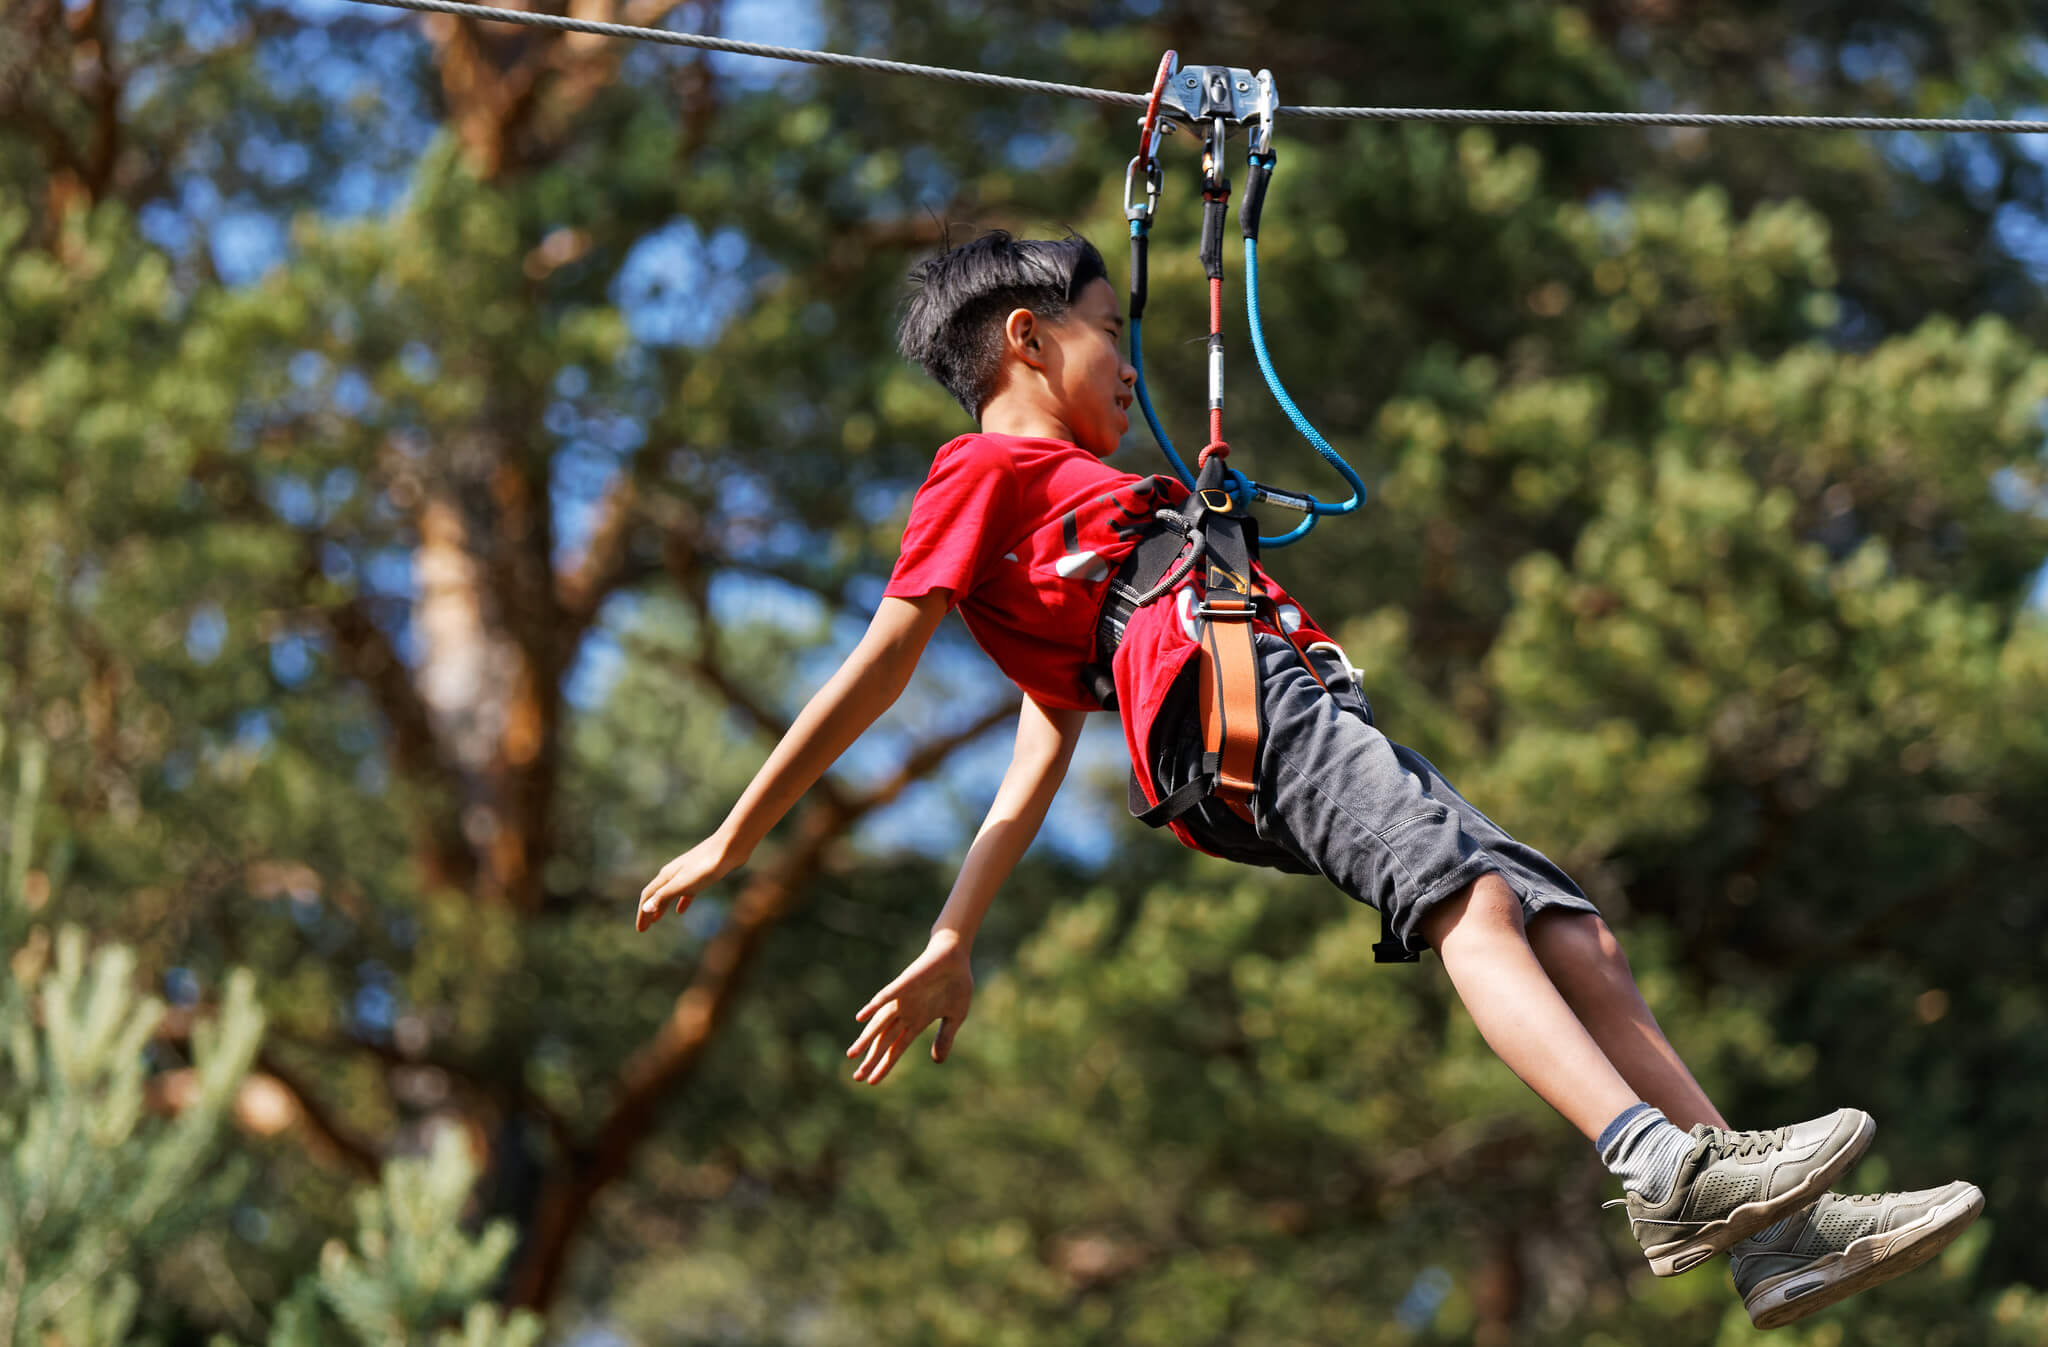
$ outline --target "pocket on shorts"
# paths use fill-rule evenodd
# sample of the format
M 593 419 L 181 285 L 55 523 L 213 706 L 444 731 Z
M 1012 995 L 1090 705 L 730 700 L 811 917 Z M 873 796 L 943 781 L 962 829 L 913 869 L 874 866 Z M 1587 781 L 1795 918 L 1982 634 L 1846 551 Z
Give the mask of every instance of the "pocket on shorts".
M 1391 839 L 1407 829 L 1420 824 L 1442 824 L 1450 818 L 1450 808 L 1441 804 L 1433 804 L 1426 808 L 1413 812 L 1391 823 L 1381 833 L 1382 839 Z

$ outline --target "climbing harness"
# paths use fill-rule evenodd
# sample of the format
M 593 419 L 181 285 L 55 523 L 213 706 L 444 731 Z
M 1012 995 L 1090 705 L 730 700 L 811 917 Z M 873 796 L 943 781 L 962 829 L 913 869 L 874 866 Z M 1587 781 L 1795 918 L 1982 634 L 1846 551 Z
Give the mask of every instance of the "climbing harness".
M 1331 652 L 1353 695 L 1358 693 L 1355 669 L 1333 641 L 1303 642 L 1276 610 L 1253 567 L 1261 547 L 1285 546 L 1308 534 L 1320 517 L 1353 512 L 1365 499 L 1364 483 L 1297 410 L 1271 366 L 1257 307 L 1256 242 L 1265 195 L 1277 160 L 1271 141 L 1278 104 L 1271 72 L 1212 66 L 1178 68 L 1175 52 L 1163 56 L 1141 125 L 1139 150 L 1126 169 L 1124 195 L 1131 240 L 1129 323 L 1136 398 L 1169 464 L 1191 493 L 1182 511 L 1156 511 L 1159 529 L 1145 537 L 1111 583 L 1097 635 L 1097 663 L 1088 674 L 1105 706 L 1115 705 L 1110 663 L 1126 625 L 1139 608 L 1174 594 L 1200 644 L 1197 691 L 1203 738 L 1199 772 L 1156 803 L 1144 799 L 1133 767 L 1131 813 L 1154 828 L 1181 818 L 1210 795 L 1255 829 L 1259 819 L 1257 767 L 1264 729 L 1254 625 L 1262 619 L 1292 645 L 1317 684 L 1331 688 L 1312 655 Z M 1147 298 L 1149 235 L 1163 180 L 1156 153 L 1163 133 L 1162 108 L 1169 101 L 1203 136 L 1201 258 L 1209 289 L 1208 437 L 1191 474 L 1162 428 L 1143 376 L 1142 321 Z M 1232 124 L 1249 127 L 1250 151 L 1239 225 L 1245 241 L 1248 306 L 1255 351 L 1269 388 L 1301 433 L 1339 472 L 1352 490 L 1349 499 L 1337 504 L 1255 482 L 1227 467 L 1229 446 L 1224 437 L 1223 242 L 1231 185 L 1224 171 L 1226 138 Z M 1261 537 L 1248 508 L 1259 500 L 1301 512 L 1301 523 L 1277 537 Z M 1415 958 L 1394 936 L 1385 916 L 1375 959 L 1395 963 Z
M 1253 636 L 1255 620 L 1262 617 L 1294 647 L 1311 676 L 1342 703 L 1351 702 L 1370 722 L 1357 672 L 1339 646 L 1329 641 L 1301 642 L 1263 592 L 1250 563 L 1256 554 L 1256 526 L 1223 484 L 1221 456 L 1210 456 L 1185 511 L 1156 511 L 1157 528 L 1146 535 L 1111 580 L 1096 633 L 1097 662 L 1082 671 L 1105 708 L 1117 706 L 1111 662 L 1130 620 L 1140 608 L 1171 595 L 1200 638 L 1195 677 L 1203 744 L 1198 770 L 1189 780 L 1154 803 L 1145 797 L 1135 763 L 1129 777 L 1129 812 L 1146 825 L 1158 828 L 1184 816 L 1211 795 L 1257 831 L 1259 806 L 1256 771 L 1264 730 L 1259 668 Z M 1417 958 L 1396 935 L 1386 912 L 1381 910 L 1381 939 L 1373 946 L 1375 962 L 1414 962 Z M 1328 679 L 1317 666 L 1317 655 L 1335 659 Z

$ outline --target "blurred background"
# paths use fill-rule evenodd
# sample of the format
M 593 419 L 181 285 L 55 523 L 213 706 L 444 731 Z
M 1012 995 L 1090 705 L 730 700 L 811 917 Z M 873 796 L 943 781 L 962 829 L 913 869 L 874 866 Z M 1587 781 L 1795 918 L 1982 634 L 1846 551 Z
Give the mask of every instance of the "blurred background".
M 1122 285 L 1127 110 L 306 0 L 7 0 L 0 26 L 0 1000 L 0 1343 L 932 1344 L 1747 1343 L 1753 1335 L 1722 1264 L 1673 1282 L 1650 1278 L 1591 1151 L 1487 1054 L 1435 966 L 1374 967 L 1377 920 L 1324 884 L 1204 859 L 1124 816 L 1121 740 L 1107 715 L 976 948 L 979 1003 L 943 1069 L 916 1053 L 878 1090 L 848 1082 L 853 1011 L 919 949 L 1006 760 L 1013 693 L 951 620 L 905 699 L 732 880 L 645 936 L 632 932 L 638 887 L 711 828 L 873 611 L 929 454 L 969 423 L 891 344 L 905 269 L 943 240 L 991 226 L 1093 235 Z M 1381 723 L 1576 875 L 1620 930 L 1661 1020 L 1738 1127 L 1862 1105 L 1883 1124 L 1859 1187 L 1980 1183 L 1988 1215 L 1934 1265 L 1774 1337 L 1815 1347 L 2048 1342 L 2047 1000 L 2048 622 L 2044 622 L 2048 144 L 1986 137 L 1282 123 L 1264 231 L 1264 311 L 1282 378 L 1375 488 L 1367 509 L 1268 559 L 1364 668 Z M 1272 68 L 1286 102 L 2037 117 L 2048 104 L 2048 7 L 1997 0 L 1785 5 L 1730 0 L 1354 4 L 577 0 L 576 15 L 1138 90 L 1169 46 L 1187 60 Z M 1172 137 L 1152 264 L 1149 375 L 1170 431 L 1199 443 L 1204 319 L 1193 147 Z M 1253 378 L 1231 241 L 1232 444 L 1260 478 L 1336 490 Z M 1112 462 L 1159 470 L 1138 434 Z

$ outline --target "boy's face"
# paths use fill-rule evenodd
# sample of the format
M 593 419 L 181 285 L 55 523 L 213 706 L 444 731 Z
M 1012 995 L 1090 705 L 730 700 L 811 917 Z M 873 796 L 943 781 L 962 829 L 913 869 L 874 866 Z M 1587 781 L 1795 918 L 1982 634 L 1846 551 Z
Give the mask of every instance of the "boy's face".
M 1135 369 L 1123 358 L 1121 345 L 1124 323 L 1117 294 L 1108 281 L 1099 278 L 1087 284 L 1061 320 L 1040 326 L 1045 343 L 1042 373 L 1056 405 L 1053 411 L 1070 430 L 1073 442 L 1102 458 L 1113 453 L 1129 426 L 1128 409 L 1134 397 Z

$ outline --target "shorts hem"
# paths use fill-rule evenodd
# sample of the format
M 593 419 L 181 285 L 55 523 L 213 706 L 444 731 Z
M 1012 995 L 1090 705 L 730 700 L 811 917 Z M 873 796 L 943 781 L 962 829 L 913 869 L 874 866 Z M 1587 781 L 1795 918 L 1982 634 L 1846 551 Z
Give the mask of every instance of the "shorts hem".
M 1407 953 L 1418 955 L 1433 948 L 1418 935 L 1419 926 L 1430 911 L 1488 873 L 1499 873 L 1502 867 L 1487 853 L 1482 852 L 1466 858 L 1411 901 L 1399 904 L 1391 923 L 1395 935 Z
M 1516 896 L 1526 922 L 1548 912 L 1570 912 L 1599 917 L 1599 910 L 1590 900 L 1581 895 L 1538 889 L 1525 893 L 1517 885 L 1512 872 L 1490 853 L 1482 852 L 1465 860 L 1416 899 L 1403 905 L 1393 924 L 1394 931 L 1406 952 L 1417 955 L 1432 947 L 1419 939 L 1418 928 L 1429 911 L 1488 873 L 1498 874 Z

